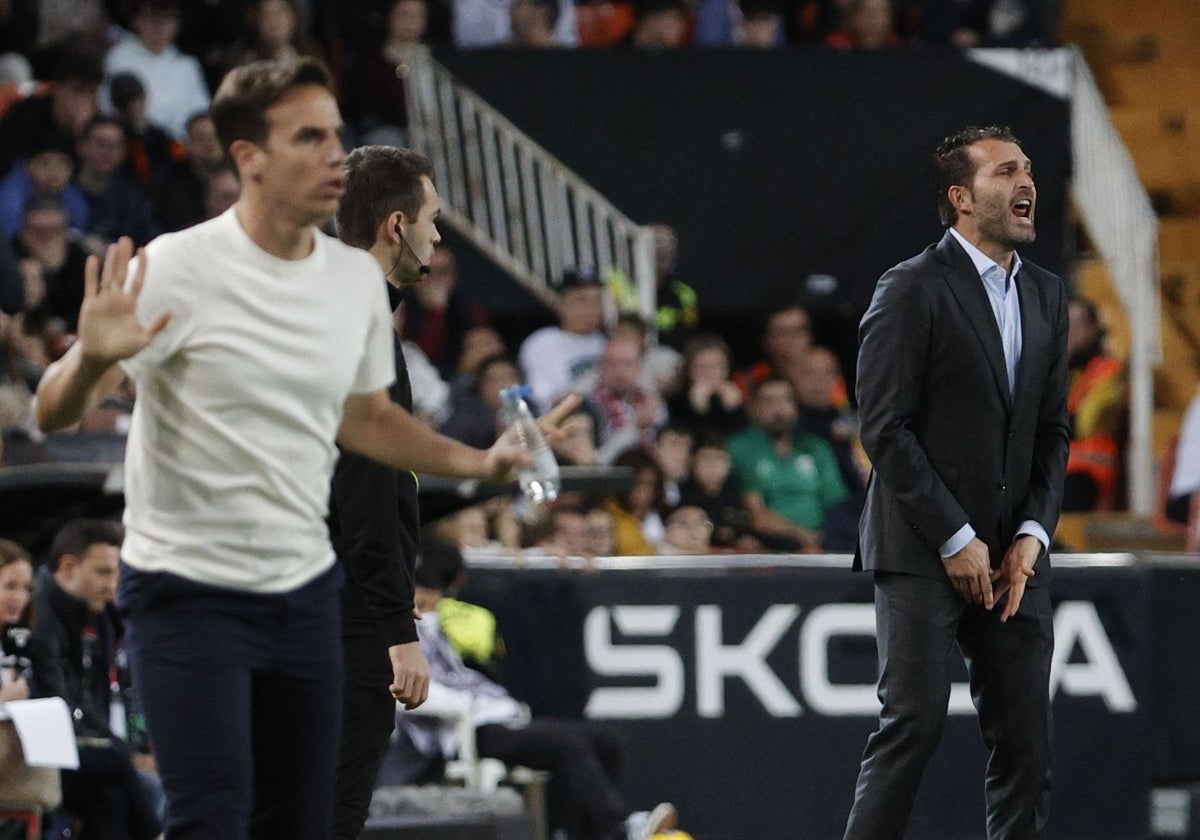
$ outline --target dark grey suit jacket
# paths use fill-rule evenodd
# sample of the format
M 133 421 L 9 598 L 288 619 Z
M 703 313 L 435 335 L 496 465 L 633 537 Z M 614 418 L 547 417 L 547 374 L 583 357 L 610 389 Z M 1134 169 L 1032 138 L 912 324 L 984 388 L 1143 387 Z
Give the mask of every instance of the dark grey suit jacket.
M 1022 521 L 1036 520 L 1053 536 L 1061 505 L 1062 486 L 1069 445 L 1066 293 L 1061 279 L 1025 260 L 1017 278 L 1022 324 L 1022 350 L 1016 377 L 1015 396 L 1010 394 L 1000 333 L 979 274 L 962 246 L 947 232 L 941 242 L 883 274 L 861 324 L 856 391 L 860 407 L 862 443 L 874 467 L 860 524 L 854 568 L 911 573 L 940 579 L 946 576 L 938 549 L 968 521 L 988 548 L 993 566 L 998 566 Z M 1049 553 L 1039 560 L 1029 586 L 1045 582 Z

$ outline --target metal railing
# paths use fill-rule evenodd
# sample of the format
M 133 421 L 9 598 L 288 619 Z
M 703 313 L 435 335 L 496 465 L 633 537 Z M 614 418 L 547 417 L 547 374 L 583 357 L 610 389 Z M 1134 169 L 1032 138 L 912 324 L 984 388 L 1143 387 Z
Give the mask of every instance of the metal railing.
M 603 196 L 471 90 L 462 85 L 423 48 L 415 48 L 398 71 L 405 78 L 410 144 L 431 158 L 442 203 L 442 218 L 544 303 L 554 305 L 556 287 L 566 269 L 591 266 L 603 280 L 615 269 L 635 284 L 639 313 L 653 325 L 656 308 L 653 232 L 633 222 Z
M 1130 509 L 1140 514 L 1151 514 L 1155 497 L 1153 449 L 1153 368 L 1162 361 L 1158 251 L 1158 220 L 1131 157 L 1112 122 L 1104 99 L 1080 50 L 1074 49 L 1071 107 L 1075 204 L 1090 239 L 1100 254 L 1128 315 L 1131 327 L 1131 344 L 1128 365 L 1130 380 L 1130 436 L 1128 452 L 1129 494 Z
M 1130 433 L 1127 455 L 1129 509 L 1140 514 L 1151 514 L 1155 498 L 1155 471 L 1153 451 L 1153 369 L 1162 360 L 1158 252 L 1158 220 L 1129 153 L 1111 121 L 1107 106 L 1082 53 L 1074 47 L 1055 50 L 972 50 L 972 57 L 978 62 L 1010 74 L 1070 101 L 1074 202 L 1086 232 L 1100 254 L 1128 316 L 1131 329 L 1131 344 L 1128 362 L 1130 397 Z

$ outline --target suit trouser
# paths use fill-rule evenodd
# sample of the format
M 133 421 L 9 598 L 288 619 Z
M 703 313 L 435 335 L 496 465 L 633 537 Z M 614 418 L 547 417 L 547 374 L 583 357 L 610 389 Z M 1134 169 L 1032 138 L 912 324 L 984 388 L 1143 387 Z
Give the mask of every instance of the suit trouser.
M 122 564 L 117 602 L 126 613 L 126 640 L 138 699 L 143 710 L 167 800 L 166 835 L 169 840 L 244 840 L 251 837 L 266 840 L 328 840 L 341 717 L 342 651 L 339 635 L 341 566 L 337 565 L 294 591 L 269 595 L 246 593 L 200 584 L 172 574 L 139 572 Z
M 904 837 L 924 768 L 941 740 L 951 683 L 948 658 L 956 641 L 967 663 L 972 693 L 985 745 L 990 752 L 985 781 L 987 836 L 992 840 L 1012 840 L 1042 837 L 1048 815 L 1050 784 L 1050 732 L 1049 675 L 1053 649 L 1053 617 L 1048 589 L 1044 586 L 1026 588 L 1018 613 L 1002 625 L 998 619 L 1003 600 L 992 612 L 963 602 L 947 581 L 905 574 L 875 573 L 877 637 L 880 666 L 878 694 L 883 706 L 878 730 L 867 741 L 845 840 L 881 840 Z
M 363 830 L 379 769 L 395 727 L 396 703 L 389 690 L 392 677 L 387 641 L 376 622 L 343 618 L 342 637 L 345 659 L 345 679 L 343 711 L 343 727 L 334 798 L 333 839 L 338 840 L 356 840 Z

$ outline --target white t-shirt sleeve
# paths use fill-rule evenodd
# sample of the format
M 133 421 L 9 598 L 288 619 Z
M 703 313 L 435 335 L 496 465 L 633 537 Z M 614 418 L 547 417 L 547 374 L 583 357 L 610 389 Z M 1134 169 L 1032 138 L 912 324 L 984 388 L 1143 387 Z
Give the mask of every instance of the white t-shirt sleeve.
M 130 378 L 137 380 L 162 363 L 181 347 L 191 321 L 192 310 L 190 294 L 195 292 L 196 280 L 181 276 L 179 259 L 171 257 L 169 247 L 155 247 L 153 242 L 148 248 L 150 258 L 143 286 L 137 302 L 137 316 L 142 325 L 147 325 L 165 311 L 171 312 L 171 320 L 149 345 L 130 358 L 121 361 L 121 367 Z M 136 257 L 130 264 L 127 276 L 127 284 L 131 283 L 136 274 L 138 261 Z
M 368 393 L 388 388 L 396 379 L 392 318 L 389 310 L 386 290 L 382 282 L 374 283 L 375 293 L 371 298 L 372 316 L 367 335 L 366 345 L 351 392 L 355 394 Z

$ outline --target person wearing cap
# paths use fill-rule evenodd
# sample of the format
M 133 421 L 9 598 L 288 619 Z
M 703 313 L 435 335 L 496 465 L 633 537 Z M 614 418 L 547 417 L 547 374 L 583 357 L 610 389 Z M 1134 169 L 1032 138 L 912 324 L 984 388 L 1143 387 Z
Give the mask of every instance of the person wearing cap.
M 569 392 L 575 380 L 595 367 L 607 343 L 601 329 L 603 321 L 602 282 L 591 269 L 567 270 L 560 284 L 557 308 L 559 324 L 537 330 L 526 339 L 519 350 L 519 362 L 536 404 L 542 411 L 552 405 L 557 398 Z

